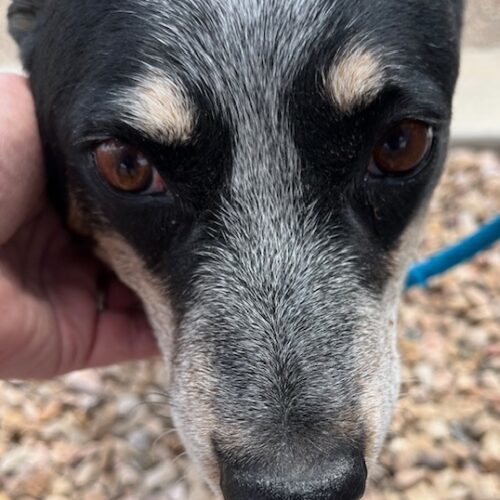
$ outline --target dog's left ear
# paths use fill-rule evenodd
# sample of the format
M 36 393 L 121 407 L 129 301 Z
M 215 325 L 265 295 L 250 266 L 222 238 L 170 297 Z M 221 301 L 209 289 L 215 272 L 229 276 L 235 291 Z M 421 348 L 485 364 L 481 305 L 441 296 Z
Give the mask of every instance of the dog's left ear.
M 17 43 L 20 49 L 22 61 L 25 69 L 29 71 L 31 66 L 31 60 L 33 51 L 35 44 L 35 34 L 41 11 L 45 3 L 45 0 L 13 0 L 9 8 L 8 13 L 9 31 L 11 35 Z
M 465 10 L 464 0 L 451 0 L 452 7 L 454 11 L 456 19 L 457 24 L 461 27 L 463 20 L 464 8 Z

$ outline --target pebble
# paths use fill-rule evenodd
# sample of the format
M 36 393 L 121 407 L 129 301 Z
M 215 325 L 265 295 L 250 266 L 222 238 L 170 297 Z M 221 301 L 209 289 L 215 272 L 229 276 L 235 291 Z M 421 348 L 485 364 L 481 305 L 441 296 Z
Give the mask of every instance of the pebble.
M 485 434 L 481 441 L 481 449 L 479 453 L 480 461 L 487 471 L 492 472 L 500 472 L 500 429 L 492 429 Z
M 57 400 L 52 400 L 39 412 L 38 417 L 39 422 L 44 423 L 48 421 L 52 420 L 56 418 L 61 414 L 62 410 L 62 405 L 61 401 Z
M 66 385 L 70 390 L 90 394 L 99 394 L 103 392 L 103 383 L 97 371 L 93 370 L 83 370 L 66 375 L 63 380 Z
M 488 415 L 481 414 L 470 423 L 468 427 L 468 431 L 471 437 L 476 440 L 480 440 L 490 429 L 494 429 L 498 427 L 498 419 L 492 417 Z
M 52 483 L 51 491 L 52 495 L 65 497 L 71 495 L 72 491 L 74 491 L 74 488 L 71 482 L 67 478 L 61 477 L 55 477 Z
M 29 466 L 35 465 L 43 462 L 46 458 L 45 454 L 41 451 L 27 446 L 19 446 L 13 448 L 0 457 L 0 476 L 13 474 L 24 469 Z
M 95 487 L 93 488 L 92 488 L 82 496 L 82 500 L 109 500 L 108 496 L 99 487 Z
M 409 490 L 405 492 L 405 500 L 418 500 L 429 499 L 433 498 L 433 493 L 431 487 L 427 484 L 421 482 Z
M 177 478 L 177 471 L 174 465 L 170 462 L 163 463 L 160 463 L 152 469 L 146 472 L 144 483 L 145 492 L 150 493 L 157 492 L 165 489 L 166 486 Z
M 424 451 L 418 454 L 417 466 L 418 465 L 434 471 L 438 471 L 443 469 L 447 467 L 448 463 L 446 456 L 443 452 L 439 451 Z
M 480 377 L 480 382 L 483 387 L 496 391 L 500 394 L 500 376 L 492 370 L 485 370 Z
M 427 363 L 419 363 L 414 369 L 414 374 L 418 381 L 425 386 L 428 387 L 432 386 L 434 379 L 434 368 Z
M 122 417 L 129 418 L 132 412 L 137 409 L 140 405 L 141 401 L 138 397 L 132 395 L 130 396 L 122 397 L 118 398 L 117 403 L 117 411 L 119 416 Z
M 186 491 L 186 487 L 181 483 L 179 483 L 175 485 L 168 488 L 166 492 L 168 500 L 183 500 L 185 499 L 187 494 Z
M 23 468 L 22 472 L 15 480 L 11 482 L 9 488 L 10 492 L 14 497 L 20 495 L 25 495 L 37 498 L 45 496 L 49 489 L 50 484 L 52 480 L 52 475 L 49 470 L 39 469 L 29 469 Z
M 425 422 L 425 430 L 431 437 L 437 441 L 442 441 L 448 439 L 450 435 L 450 430 L 449 423 L 444 419 L 434 419 L 429 422 Z
M 132 486 L 138 483 L 140 478 L 140 473 L 134 468 L 130 465 L 121 463 L 116 465 L 115 473 L 118 480 L 121 485 L 126 486 Z
M 143 430 L 139 429 L 129 434 L 128 441 L 132 447 L 138 451 L 144 452 L 150 450 L 152 442 L 151 435 Z
M 80 488 L 87 486 L 94 482 L 98 478 L 101 473 L 98 463 L 91 461 L 87 462 L 84 462 L 77 470 L 74 475 L 73 479 L 76 486 Z

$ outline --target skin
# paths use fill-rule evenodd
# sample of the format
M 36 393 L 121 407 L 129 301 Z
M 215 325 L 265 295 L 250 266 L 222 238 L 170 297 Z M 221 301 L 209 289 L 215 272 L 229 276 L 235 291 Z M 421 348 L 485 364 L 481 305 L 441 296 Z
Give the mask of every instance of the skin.
M 78 245 L 62 225 L 46 197 L 42 152 L 32 97 L 26 80 L 22 77 L 4 74 L 0 76 L 0 217 L 0 378 L 48 378 L 79 369 L 103 366 L 128 360 L 135 360 L 158 354 L 157 346 L 138 299 L 91 255 Z M 100 292 L 104 294 L 106 307 L 102 310 L 98 306 Z M 97 286 L 104 281 L 105 286 Z

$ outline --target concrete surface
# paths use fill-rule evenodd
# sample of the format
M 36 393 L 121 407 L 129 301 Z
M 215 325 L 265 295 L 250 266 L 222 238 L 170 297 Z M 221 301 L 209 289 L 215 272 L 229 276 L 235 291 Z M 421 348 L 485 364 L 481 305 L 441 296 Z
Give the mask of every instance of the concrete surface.
M 500 148 L 500 45 L 486 48 L 469 47 L 464 50 L 462 61 L 461 76 L 458 84 L 454 107 L 454 117 L 452 123 L 452 138 L 454 143 L 464 145 L 490 146 Z
M 452 141 L 457 145 L 490 146 L 500 149 L 500 0 L 469 0 L 464 36 L 464 47 L 462 59 L 462 71 L 457 90 L 452 127 Z M 6 33 L 5 11 L 9 0 L 0 0 L 0 69 L 20 71 L 20 66 L 16 59 L 16 51 L 14 45 Z

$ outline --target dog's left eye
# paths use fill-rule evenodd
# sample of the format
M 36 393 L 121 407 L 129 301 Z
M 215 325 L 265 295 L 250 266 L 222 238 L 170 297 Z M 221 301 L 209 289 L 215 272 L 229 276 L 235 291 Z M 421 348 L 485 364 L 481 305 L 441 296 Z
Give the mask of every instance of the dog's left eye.
M 375 175 L 402 175 L 410 173 L 419 167 L 430 151 L 433 141 L 433 128 L 429 125 L 421 121 L 415 120 L 403 120 L 388 130 L 382 137 L 373 150 L 372 155 L 372 161 L 369 168 L 369 172 Z
M 109 185 L 118 190 L 130 193 L 149 194 L 154 194 L 161 193 L 166 191 L 166 185 L 153 164 L 143 152 L 132 146 L 115 139 L 111 139 L 103 142 L 96 147 L 95 154 L 95 160 L 97 168 L 102 177 Z

